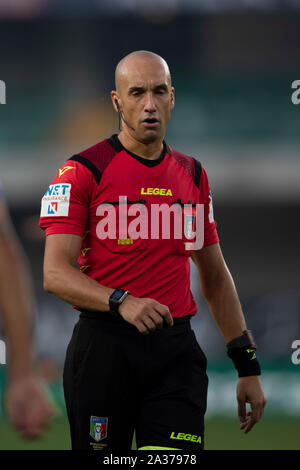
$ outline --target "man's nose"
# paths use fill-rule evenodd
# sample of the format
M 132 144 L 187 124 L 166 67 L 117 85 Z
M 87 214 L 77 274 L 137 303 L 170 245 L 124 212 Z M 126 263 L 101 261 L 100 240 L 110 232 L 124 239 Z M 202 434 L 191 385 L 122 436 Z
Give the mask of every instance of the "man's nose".
M 152 94 L 153 93 L 149 93 L 147 94 L 146 95 L 145 103 L 144 107 L 144 111 L 152 113 L 156 111 L 156 106 L 154 98 Z

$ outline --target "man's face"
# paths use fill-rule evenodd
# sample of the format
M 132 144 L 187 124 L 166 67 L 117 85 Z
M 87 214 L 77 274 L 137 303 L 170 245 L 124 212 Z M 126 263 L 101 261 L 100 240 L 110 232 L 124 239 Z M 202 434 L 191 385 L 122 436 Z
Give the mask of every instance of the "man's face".
M 167 124 L 170 118 L 170 112 L 174 105 L 174 89 L 171 85 L 168 70 L 159 62 L 151 60 L 139 59 L 126 68 L 126 73 L 122 74 L 118 95 L 120 108 L 126 121 L 134 130 L 127 127 L 124 123 L 122 124 L 124 131 L 128 132 L 136 139 L 144 143 L 149 143 L 163 138 Z

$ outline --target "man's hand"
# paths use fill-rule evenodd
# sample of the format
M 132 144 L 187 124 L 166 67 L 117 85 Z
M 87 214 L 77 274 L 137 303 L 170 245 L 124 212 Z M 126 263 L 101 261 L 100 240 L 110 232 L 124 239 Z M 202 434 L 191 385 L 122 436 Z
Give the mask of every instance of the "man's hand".
M 21 378 L 16 379 L 11 379 L 8 385 L 7 396 L 7 408 L 9 420 L 22 437 L 29 439 L 37 438 L 42 436 L 44 429 L 48 424 L 49 420 L 56 414 L 46 395 L 42 385 L 38 378 L 30 372 L 29 374 Z
M 251 376 L 247 377 L 240 377 L 237 387 L 238 415 L 241 423 L 240 428 L 246 434 L 250 431 L 255 424 L 260 420 L 263 414 L 264 408 L 266 404 L 266 400 L 262 386 L 259 376 Z M 251 411 L 246 414 L 246 403 L 250 403 L 251 407 Z
M 139 331 L 140 333 L 147 334 L 151 331 L 162 328 L 165 321 L 168 326 L 173 326 L 173 320 L 168 307 L 160 303 L 153 299 L 147 298 L 139 298 L 129 295 L 128 295 L 119 308 L 119 312 L 123 319 L 135 326 Z

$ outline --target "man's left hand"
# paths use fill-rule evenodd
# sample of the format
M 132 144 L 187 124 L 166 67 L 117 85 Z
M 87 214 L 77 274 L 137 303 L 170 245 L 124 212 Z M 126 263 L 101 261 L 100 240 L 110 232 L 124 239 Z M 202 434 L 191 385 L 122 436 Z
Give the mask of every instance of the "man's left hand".
M 259 376 L 250 376 L 246 377 L 240 377 L 237 387 L 238 415 L 241 423 L 240 428 L 246 434 L 250 431 L 255 424 L 260 420 L 263 414 L 266 403 L 266 399 Z M 251 408 L 250 412 L 246 413 L 246 403 L 250 403 Z

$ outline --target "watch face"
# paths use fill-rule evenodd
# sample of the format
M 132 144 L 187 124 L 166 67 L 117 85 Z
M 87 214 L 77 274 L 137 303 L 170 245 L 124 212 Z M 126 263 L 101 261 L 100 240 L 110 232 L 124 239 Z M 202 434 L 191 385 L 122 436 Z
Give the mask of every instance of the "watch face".
M 122 298 L 125 292 L 126 291 L 120 290 L 115 291 L 111 296 L 111 299 L 117 302 Z

